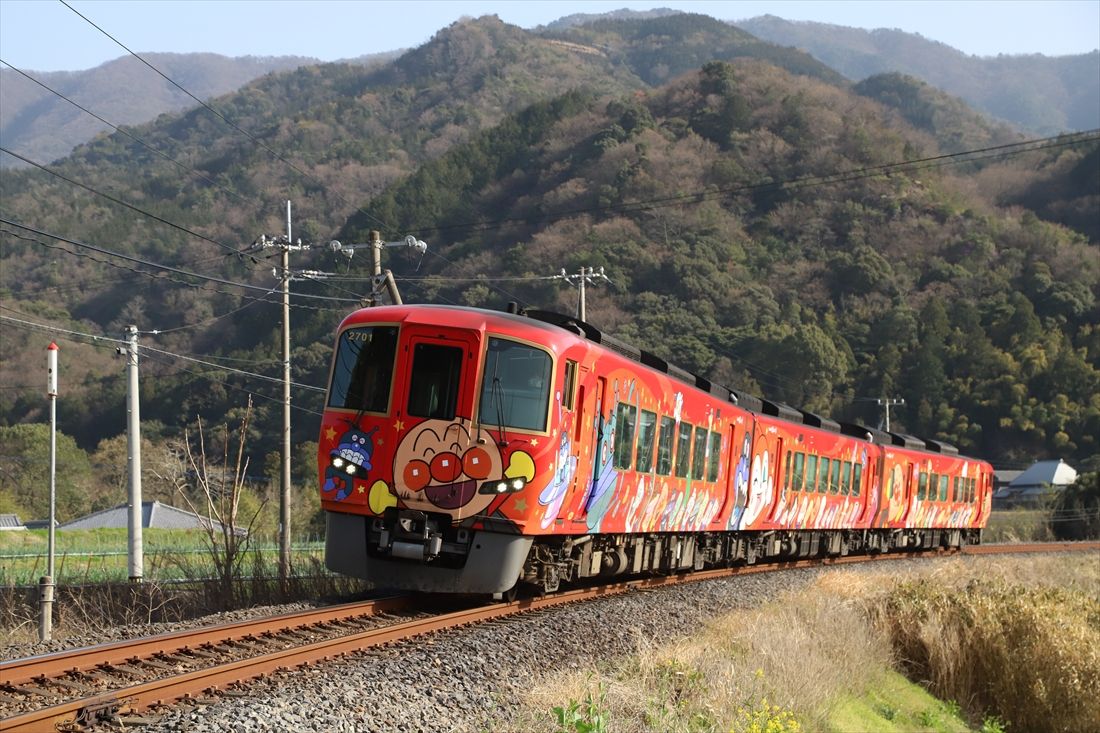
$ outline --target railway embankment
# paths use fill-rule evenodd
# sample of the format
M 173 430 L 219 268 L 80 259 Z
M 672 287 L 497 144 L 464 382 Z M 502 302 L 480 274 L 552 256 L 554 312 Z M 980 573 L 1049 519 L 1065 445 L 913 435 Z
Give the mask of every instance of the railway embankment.
M 573 732 L 597 722 L 596 730 L 619 731 L 898 731 L 1100 731 L 1100 560 L 1096 552 L 1049 555 L 966 557 L 822 571 L 805 583 L 753 607 L 728 611 L 697 625 L 678 638 L 642 633 L 632 654 L 541 675 L 529 689 L 518 712 L 500 723 L 499 729 L 557 728 Z

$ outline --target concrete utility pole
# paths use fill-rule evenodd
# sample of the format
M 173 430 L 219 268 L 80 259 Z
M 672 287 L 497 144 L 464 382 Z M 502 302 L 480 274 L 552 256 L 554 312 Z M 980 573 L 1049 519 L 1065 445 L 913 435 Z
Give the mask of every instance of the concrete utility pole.
M 872 398 L 862 397 L 855 400 L 865 402 L 875 402 L 876 404 L 885 408 L 885 431 L 890 433 L 891 429 L 890 406 L 904 406 L 906 403 L 903 398 L 888 398 L 884 397 L 878 398 Z
M 280 248 L 280 267 L 274 273 L 282 282 L 282 307 L 281 330 L 283 385 L 283 421 L 281 446 L 279 552 L 279 573 L 280 591 L 285 594 L 288 588 L 291 559 L 291 518 L 290 514 L 291 498 L 291 392 L 290 345 L 290 299 L 289 284 L 291 277 L 289 266 L 289 252 L 310 249 L 311 245 L 292 240 L 291 201 L 287 200 L 286 212 L 287 234 L 269 239 L 263 234 L 252 246 L 263 249 L 274 247 Z
M 401 305 L 402 301 L 391 270 L 383 270 L 381 266 L 381 253 L 384 248 L 408 247 L 422 254 L 426 252 L 427 244 L 410 235 L 399 241 L 387 242 L 383 241 L 379 232 L 371 229 L 367 243 L 343 244 L 335 239 L 329 243 L 330 250 L 344 255 L 350 259 L 358 249 L 370 248 L 372 255 L 372 267 L 373 273 L 372 292 L 367 304 L 371 307 L 378 305 L 379 287 L 385 287 L 393 304 Z M 321 279 L 328 275 L 325 273 L 310 273 L 311 277 Z
M 572 285 L 577 285 L 579 289 L 579 295 L 577 316 L 581 322 L 586 321 L 586 298 L 585 289 L 586 283 L 594 284 L 598 281 L 611 282 L 607 277 L 603 267 L 595 268 L 582 266 L 578 274 L 567 274 L 564 267 L 558 275 L 552 277 L 552 279 L 560 279 Z
M 40 601 L 39 640 L 44 642 L 52 639 L 52 609 L 54 594 L 55 550 L 56 484 L 56 400 L 58 393 L 58 346 L 52 341 L 47 349 L 48 354 L 47 394 L 50 410 L 49 481 L 49 500 L 47 574 L 40 579 Z
M 138 348 L 138 331 L 136 325 L 130 325 L 128 329 L 129 346 L 124 350 L 128 358 L 128 388 L 127 392 L 128 440 L 128 545 L 129 579 L 131 583 L 143 583 L 143 507 L 141 477 L 141 443 L 140 430 Z
M 292 226 L 291 201 L 287 201 L 286 225 L 288 230 L 285 236 L 268 237 L 263 235 L 253 243 L 252 248 L 261 249 L 276 247 L 280 249 L 280 266 L 274 273 L 282 282 L 282 322 L 281 327 L 283 382 L 283 416 L 280 491 L 279 564 L 280 591 L 286 594 L 290 572 L 291 530 L 291 417 L 290 281 L 296 278 L 289 268 L 289 252 L 312 249 L 312 244 L 293 239 Z M 400 305 L 401 301 L 391 272 L 387 270 L 383 276 L 381 268 L 381 251 L 384 247 L 409 246 L 421 252 L 426 251 L 426 244 L 410 236 L 399 242 L 383 242 L 378 232 L 372 231 L 370 241 L 365 244 L 342 245 L 337 241 L 330 242 L 329 248 L 350 258 L 357 248 L 371 247 L 374 270 L 374 280 L 370 304 L 376 305 L 375 289 L 384 281 L 394 302 Z M 328 277 L 328 272 L 302 271 L 297 275 L 310 279 L 319 280 Z

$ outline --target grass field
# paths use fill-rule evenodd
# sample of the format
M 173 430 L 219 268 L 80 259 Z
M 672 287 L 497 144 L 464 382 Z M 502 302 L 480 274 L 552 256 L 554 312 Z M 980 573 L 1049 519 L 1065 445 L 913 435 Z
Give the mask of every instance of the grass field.
M 925 563 L 905 571 L 838 570 L 823 573 L 812 585 L 764 607 L 719 618 L 691 637 L 658 646 L 642 641 L 633 657 L 567 672 L 549 672 L 532 683 L 521 713 L 496 727 L 577 733 L 662 731 L 692 733 L 715 731 L 762 733 L 920 731 L 937 733 L 1100 730 L 1100 558 L 1094 553 L 1026 557 L 957 559 Z
M 128 580 L 128 531 L 124 529 L 55 531 L 55 582 L 59 584 L 84 584 Z M 144 577 L 150 580 L 169 581 L 207 577 L 214 571 L 205 534 L 196 530 L 144 529 L 143 535 Z M 35 584 L 46 571 L 48 546 L 47 530 L 0 532 L 0 586 L 22 586 Z M 244 562 L 245 567 L 277 564 L 278 548 L 274 543 L 257 541 L 249 550 L 249 555 Z M 292 549 L 292 563 L 301 566 L 314 565 L 308 560 L 323 558 L 323 540 L 297 542 Z

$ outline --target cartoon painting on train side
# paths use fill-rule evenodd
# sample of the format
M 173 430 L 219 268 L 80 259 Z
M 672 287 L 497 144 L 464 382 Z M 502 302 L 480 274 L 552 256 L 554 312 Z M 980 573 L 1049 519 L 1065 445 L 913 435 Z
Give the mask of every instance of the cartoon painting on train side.
M 359 310 L 347 317 L 339 330 L 318 449 L 320 493 L 329 524 L 325 559 L 334 570 L 412 588 L 462 591 L 503 588 L 522 580 L 555 589 L 559 582 L 594 574 L 678 568 L 826 552 L 877 551 L 978 541 L 987 513 L 990 466 L 941 444 L 835 422 L 728 390 L 565 316 L 411 304 Z

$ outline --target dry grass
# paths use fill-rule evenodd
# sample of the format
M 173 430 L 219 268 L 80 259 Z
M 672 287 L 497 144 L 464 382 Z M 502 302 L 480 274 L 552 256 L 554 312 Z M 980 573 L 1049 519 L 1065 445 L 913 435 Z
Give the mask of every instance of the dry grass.
M 1100 561 L 1094 554 L 961 559 L 915 564 L 889 571 L 858 569 L 824 572 L 812 586 L 760 608 L 719 618 L 684 639 L 659 644 L 639 631 L 633 656 L 535 680 L 520 712 L 499 723 L 500 729 L 546 730 L 556 722 L 551 711 L 575 702 L 602 715 L 601 726 L 590 729 L 628 733 L 636 731 L 760 731 L 827 730 L 836 707 L 880 688 L 889 669 L 900 667 L 916 680 L 925 681 L 941 699 L 955 700 L 976 726 L 994 714 L 1009 723 L 1012 730 L 1100 730 Z M 559 731 L 584 729 L 558 723 Z
M 322 599 L 344 600 L 362 591 L 362 583 L 354 579 L 329 573 L 317 558 L 307 558 L 294 569 L 285 594 L 280 592 L 276 568 L 258 555 L 253 564 L 246 568 L 250 575 L 233 579 L 232 603 L 226 603 L 224 583 L 210 577 L 205 566 L 180 565 L 186 581 L 170 583 L 151 581 L 134 585 L 124 582 L 57 586 L 54 606 L 53 639 L 62 641 L 70 637 L 88 637 L 113 626 L 146 625 L 153 623 L 173 623 L 207 615 L 212 612 L 306 600 L 311 601 Z M 0 586 L 0 642 L 8 644 L 36 643 L 38 636 L 38 589 Z
M 886 595 L 875 616 L 878 626 L 888 633 L 900 664 L 910 678 L 923 681 L 940 698 L 957 700 L 974 718 L 995 713 L 1013 729 L 1037 732 L 1100 730 L 1100 603 L 1096 584 L 1085 592 L 1074 582 L 1068 587 L 1056 587 L 1046 580 L 1028 586 L 997 577 L 968 579 L 965 583 L 941 584 L 931 577 L 901 582 Z M 1086 574 L 1096 580 L 1095 561 Z

